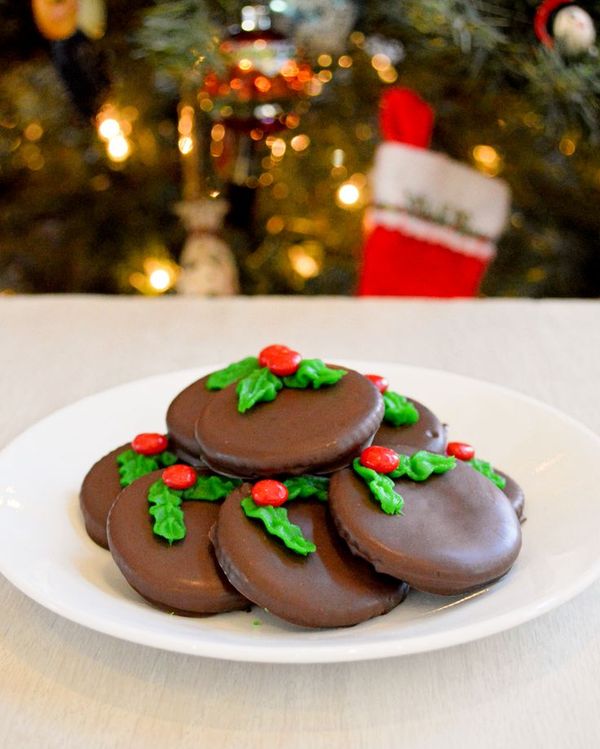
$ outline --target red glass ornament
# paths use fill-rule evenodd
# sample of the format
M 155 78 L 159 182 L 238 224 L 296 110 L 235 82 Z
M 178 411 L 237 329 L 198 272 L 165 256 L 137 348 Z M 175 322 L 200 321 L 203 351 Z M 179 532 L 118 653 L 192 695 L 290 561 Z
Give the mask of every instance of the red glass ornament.
M 288 491 L 286 486 L 281 482 L 267 479 L 259 481 L 253 486 L 251 493 L 252 498 L 256 505 L 263 506 L 279 506 L 285 503 L 288 498 Z
M 134 438 L 131 443 L 132 448 L 136 453 L 147 456 L 155 455 L 164 451 L 168 445 L 167 437 L 161 434 L 155 433 L 141 433 Z
M 450 442 L 447 444 L 446 451 L 447 455 L 456 457 L 458 459 L 464 461 L 468 461 L 474 458 L 475 454 L 475 449 L 467 443 L 459 442 Z
M 537 37 L 545 47 L 554 48 L 554 39 L 549 31 L 550 20 L 553 13 L 562 6 L 570 4 L 570 0 L 545 0 L 537 7 L 534 19 L 534 31 Z
M 259 355 L 259 363 L 262 367 L 266 367 L 274 374 L 278 376 L 288 376 L 294 374 L 297 370 L 302 359 L 301 355 L 297 352 L 283 345 L 272 345 L 263 349 Z
M 371 446 L 362 451 L 360 458 L 360 462 L 363 466 L 383 474 L 389 473 L 395 470 L 399 464 L 399 456 L 394 450 L 379 446 Z
M 374 374 L 368 374 L 364 376 L 372 382 L 375 386 L 382 394 L 386 392 L 389 388 L 389 384 L 386 378 L 382 376 Z
M 195 469 L 190 466 L 182 464 L 177 464 L 167 467 L 163 472 L 161 477 L 166 486 L 172 489 L 178 490 L 182 490 L 190 488 L 196 483 L 197 477 L 197 473 Z
M 225 69 L 219 72 L 209 71 L 205 76 L 201 97 L 209 99 L 213 105 L 210 111 L 212 118 L 221 121 L 233 130 L 248 134 L 252 130 L 260 129 L 262 136 L 288 126 L 287 117 L 296 116 L 294 109 L 300 99 L 313 94 L 314 76 L 311 65 L 301 57 L 293 40 L 271 28 L 270 13 L 266 7 L 248 5 L 242 8 L 241 27 L 224 39 L 219 48 L 225 63 Z

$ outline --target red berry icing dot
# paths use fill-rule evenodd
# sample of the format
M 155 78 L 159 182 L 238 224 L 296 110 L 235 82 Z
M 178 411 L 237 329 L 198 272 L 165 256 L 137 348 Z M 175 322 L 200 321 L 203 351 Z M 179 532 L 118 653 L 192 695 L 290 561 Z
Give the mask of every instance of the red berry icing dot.
M 388 390 L 389 386 L 387 379 L 382 376 L 374 374 L 368 374 L 364 376 L 372 382 L 379 391 L 383 394 Z
M 182 490 L 190 488 L 196 483 L 197 477 L 197 473 L 195 469 L 190 466 L 182 464 L 177 464 L 167 467 L 163 472 L 161 477 L 166 486 L 172 489 L 178 490 Z
M 362 451 L 360 458 L 360 463 L 364 466 L 383 474 L 389 473 L 395 470 L 399 464 L 399 457 L 396 452 L 388 448 L 377 446 L 370 446 Z
M 446 451 L 447 455 L 456 457 L 458 459 L 464 461 L 468 461 L 474 458 L 475 454 L 475 451 L 473 447 L 467 443 L 459 442 L 450 442 L 447 444 Z
M 148 456 L 158 454 L 164 451 L 168 445 L 167 437 L 161 434 L 155 433 L 140 433 L 132 441 L 131 445 L 133 450 L 139 454 Z
M 267 367 L 269 371 L 278 376 L 288 376 L 294 374 L 297 370 L 302 359 L 301 355 L 297 352 L 283 345 L 271 345 L 261 350 L 259 357 L 259 363 L 261 367 Z
M 263 506 L 271 505 L 272 506 L 279 506 L 286 502 L 288 498 L 288 491 L 286 486 L 281 482 L 273 480 L 260 480 L 253 487 L 251 493 L 252 498 L 256 505 Z

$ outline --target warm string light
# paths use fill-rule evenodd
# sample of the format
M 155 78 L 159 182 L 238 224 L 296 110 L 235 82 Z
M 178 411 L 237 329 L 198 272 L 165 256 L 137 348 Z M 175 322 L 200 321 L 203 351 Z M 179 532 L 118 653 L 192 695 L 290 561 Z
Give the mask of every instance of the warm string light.
M 221 157 L 224 151 L 224 141 L 226 134 L 226 127 L 221 123 L 215 123 L 211 129 L 211 134 L 210 153 L 213 158 L 217 158 Z
M 331 159 L 332 167 L 330 171 L 331 177 L 336 180 L 343 179 L 347 176 L 347 170 L 344 165 L 345 157 L 345 153 L 343 149 L 338 148 L 333 151 Z
M 180 271 L 179 266 L 171 260 L 151 256 L 146 258 L 143 262 L 143 272 L 136 272 L 131 274 L 129 278 L 129 283 L 137 290 L 146 295 L 158 295 L 163 294 L 169 290 L 174 286 Z
M 30 141 L 38 141 L 42 136 L 44 131 L 42 127 L 38 122 L 34 121 L 27 125 L 23 133 L 26 139 Z
M 123 134 L 119 133 L 112 138 L 108 140 L 107 147 L 107 153 L 110 159 L 115 162 L 122 162 L 126 161 L 130 154 L 130 150 L 131 150 L 129 142 Z
M 187 136 L 180 136 L 178 142 L 178 146 L 179 150 L 182 155 L 187 155 L 192 152 L 194 146 L 192 138 Z
M 496 149 L 489 145 L 481 144 L 475 146 L 472 151 L 472 155 L 477 169 L 488 176 L 495 176 L 501 171 L 503 164 L 502 158 Z
M 121 163 L 126 161 L 131 154 L 131 144 L 127 137 L 131 132 L 132 128 L 130 119 L 134 119 L 137 115 L 137 110 L 132 107 L 128 108 L 129 119 L 122 115 L 120 118 L 112 106 L 107 106 L 101 111 L 97 117 L 97 128 L 98 136 L 105 142 L 107 154 L 110 160 L 116 163 Z
M 559 146 L 559 150 L 563 155 L 568 157 L 573 156 L 577 148 L 577 144 L 574 138 L 565 135 L 560 139 Z
M 297 152 L 301 152 L 305 150 L 309 147 L 310 143 L 310 137 L 305 134 L 300 134 L 295 136 L 291 138 L 290 144 L 293 150 Z
M 14 153 L 12 160 L 12 164 L 17 168 L 25 166 L 32 171 L 39 171 L 44 167 L 45 161 L 41 149 L 37 144 L 44 132 L 44 130 L 38 121 L 33 121 L 24 127 L 22 134 L 23 138 L 18 136 L 11 140 L 7 145 L 7 152 Z M 10 121 L 3 120 L 1 124 L 3 128 L 11 129 L 16 126 Z
M 338 188 L 337 195 L 338 201 L 345 207 L 354 206 L 358 201 L 360 197 L 360 192 L 357 186 L 351 183 L 344 183 Z
M 185 105 L 180 108 L 179 114 L 178 125 L 179 138 L 178 141 L 178 147 L 181 154 L 185 156 L 191 153 L 194 148 L 194 125 L 195 113 L 193 107 Z
M 362 207 L 365 201 L 365 189 L 367 185 L 367 179 L 365 175 L 360 173 L 355 173 L 347 180 L 340 185 L 336 192 L 336 201 L 339 207 L 349 210 L 354 210 Z
M 383 53 L 376 53 L 371 58 L 371 65 L 377 73 L 381 81 L 385 83 L 392 83 L 396 81 L 398 77 L 398 73 L 389 56 Z
M 308 241 L 302 244 L 294 245 L 288 248 L 287 253 L 290 264 L 295 273 L 299 275 L 302 279 L 307 280 L 320 274 L 322 261 L 320 257 L 322 253 L 320 243 Z
M 284 155 L 286 151 L 286 145 L 285 141 L 281 138 L 276 138 L 270 143 L 271 153 L 271 158 L 275 160 L 280 160 Z

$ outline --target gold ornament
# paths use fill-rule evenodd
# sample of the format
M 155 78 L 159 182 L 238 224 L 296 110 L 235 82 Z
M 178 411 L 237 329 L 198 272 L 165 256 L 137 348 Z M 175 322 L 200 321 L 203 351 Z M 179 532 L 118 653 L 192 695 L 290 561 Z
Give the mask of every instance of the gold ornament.
M 53 41 L 65 39 L 73 35 L 77 29 L 78 6 L 77 0 L 32 0 L 32 9 L 35 22 L 39 30 L 44 37 Z

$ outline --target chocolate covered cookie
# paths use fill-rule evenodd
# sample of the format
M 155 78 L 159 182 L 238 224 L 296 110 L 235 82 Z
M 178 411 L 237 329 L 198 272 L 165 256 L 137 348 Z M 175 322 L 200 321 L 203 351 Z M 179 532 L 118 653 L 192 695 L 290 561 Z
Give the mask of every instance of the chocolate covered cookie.
M 175 462 L 175 455 L 170 452 L 167 439 L 162 435 L 151 433 L 144 433 L 136 436 L 132 442 L 122 445 L 109 453 L 96 462 L 84 478 L 80 492 L 80 506 L 87 532 L 91 539 L 108 550 L 108 543 L 106 531 L 106 522 L 110 508 L 120 491 L 138 478 L 161 467 L 165 467 Z
M 493 482 L 498 488 L 502 490 L 509 500 L 518 518 L 521 520 L 523 516 L 525 498 L 523 490 L 516 481 L 505 473 L 493 467 L 489 462 L 475 457 L 475 450 L 470 444 L 462 442 L 449 442 L 445 451 L 450 455 L 454 455 L 458 459 L 465 461 L 473 468 Z
M 188 482 L 185 489 L 170 489 L 161 478 L 166 472 L 156 471 L 136 481 L 121 492 L 110 510 L 107 526 L 109 547 L 115 561 L 128 583 L 144 598 L 157 607 L 185 615 L 202 615 L 247 608 L 250 604 L 227 580 L 217 563 L 209 537 L 209 531 L 218 517 L 220 501 L 185 500 L 185 493 L 194 487 Z M 156 528 L 165 535 L 156 535 Z M 189 467 L 171 466 L 176 469 Z M 153 485 L 157 490 L 151 494 Z
M 447 436 L 447 429 L 433 412 L 420 402 L 390 390 L 387 380 L 380 375 L 369 374 L 365 375 L 378 389 L 381 393 L 384 401 L 384 416 L 380 427 L 373 439 L 374 444 L 384 446 L 395 450 L 398 446 L 409 445 L 432 452 L 443 452 L 446 446 Z
M 373 439 L 374 444 L 385 446 L 395 450 L 402 445 L 408 445 L 433 452 L 443 452 L 446 445 L 446 427 L 431 410 L 421 403 L 411 398 L 406 399 L 415 408 L 419 417 L 415 423 L 395 426 L 384 418 L 380 427 Z
M 176 396 L 169 406 L 166 416 L 166 423 L 170 441 L 177 456 L 183 461 L 197 467 L 201 467 L 203 463 L 195 436 L 195 423 L 200 413 L 214 394 L 206 387 L 207 375 L 194 382 L 187 387 Z
M 285 350 L 298 357 L 287 366 L 283 356 L 274 363 L 267 360 L 268 366 L 261 366 L 261 360 L 249 358 L 211 376 L 206 383 L 208 387 L 215 387 L 215 375 L 222 378 L 217 381 L 218 390 L 204 407 L 196 422 L 195 433 L 200 451 L 206 464 L 219 473 L 242 477 L 257 477 L 283 474 L 328 473 L 348 464 L 353 456 L 372 440 L 383 416 L 383 401 L 376 387 L 359 373 L 324 363 L 316 359 L 301 359 L 297 353 Z M 236 374 L 235 367 L 245 364 L 249 371 L 232 382 L 228 373 Z M 261 354 L 270 349 L 286 349 L 278 346 L 265 349 Z
M 517 557 L 521 544 L 520 525 L 511 504 L 494 483 L 467 464 L 454 458 L 414 450 L 410 445 L 399 450 L 399 462 L 393 459 L 394 452 L 377 453 L 385 448 L 371 447 L 349 468 L 333 475 L 330 484 L 330 509 L 337 528 L 353 552 L 370 562 L 378 571 L 403 579 L 418 590 L 445 595 L 464 593 L 494 581 L 506 574 Z M 377 459 L 370 462 L 366 454 L 370 450 Z
M 391 610 L 403 600 L 408 590 L 406 583 L 377 573 L 369 564 L 352 554 L 336 532 L 325 501 L 312 498 L 286 503 L 284 519 L 272 511 L 284 509 L 271 507 L 265 521 L 297 550 L 289 549 L 279 537 L 268 533 L 259 513 L 266 508 L 256 505 L 252 499 L 252 486 L 245 484 L 225 500 L 212 534 L 218 561 L 231 583 L 247 598 L 285 620 L 306 627 L 337 627 L 353 625 Z M 246 515 L 243 503 L 249 503 L 252 516 Z M 257 485 L 280 482 L 259 482 Z

